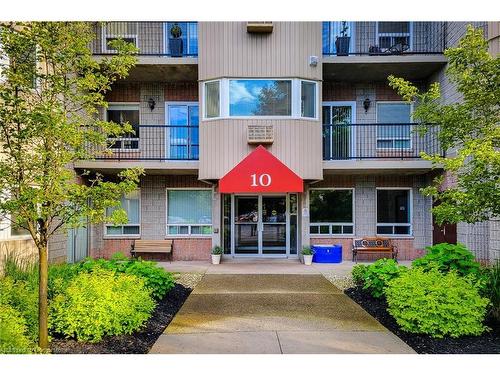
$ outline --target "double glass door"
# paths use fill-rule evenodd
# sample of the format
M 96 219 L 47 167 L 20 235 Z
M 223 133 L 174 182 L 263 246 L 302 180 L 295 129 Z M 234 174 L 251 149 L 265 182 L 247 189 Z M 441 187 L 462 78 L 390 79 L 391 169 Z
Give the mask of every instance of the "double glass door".
M 233 197 L 233 243 L 234 255 L 254 255 L 285 256 L 289 254 L 290 244 L 290 196 L 284 195 L 269 196 L 265 195 L 253 196 L 239 196 L 237 195 Z

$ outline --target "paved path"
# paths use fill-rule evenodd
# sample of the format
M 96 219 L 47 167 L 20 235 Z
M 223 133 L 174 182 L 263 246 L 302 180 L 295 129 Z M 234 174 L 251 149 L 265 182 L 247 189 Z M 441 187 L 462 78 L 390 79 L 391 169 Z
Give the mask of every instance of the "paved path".
M 206 273 L 173 320 L 152 348 L 151 353 L 272 353 L 276 354 L 309 353 L 414 353 L 412 349 L 387 330 L 360 307 L 319 274 L 238 274 L 210 274 Z

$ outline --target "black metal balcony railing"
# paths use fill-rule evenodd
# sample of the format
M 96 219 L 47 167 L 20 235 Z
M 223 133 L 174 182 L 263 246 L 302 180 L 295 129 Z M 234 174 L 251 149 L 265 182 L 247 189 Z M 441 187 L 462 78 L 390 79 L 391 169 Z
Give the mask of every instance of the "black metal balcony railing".
M 119 38 L 134 44 L 139 49 L 138 56 L 195 57 L 198 55 L 198 27 L 197 22 L 101 22 L 95 24 L 95 29 L 96 37 L 91 47 L 93 54 L 98 55 L 112 55 L 116 53 L 109 45 L 110 42 Z M 180 36 L 176 37 L 172 36 L 172 28 L 176 26 L 180 28 Z
M 438 136 L 438 128 L 434 126 L 418 124 L 349 124 L 323 125 L 323 160 L 335 160 L 392 159 L 409 160 L 421 158 L 421 151 L 430 154 L 442 154 Z M 418 131 L 423 126 L 429 127 L 424 135 Z
M 128 134 L 118 138 L 109 139 L 109 148 L 101 152 L 97 152 L 96 160 L 133 161 L 137 161 L 198 160 L 199 156 L 199 129 L 197 125 L 185 126 L 163 125 L 139 125 L 134 127 L 135 131 L 134 134 Z
M 323 22 L 323 55 L 343 56 L 356 55 L 370 55 L 374 56 L 381 55 L 434 54 L 442 54 L 446 46 L 446 22 L 354 22 L 340 21 L 338 22 Z

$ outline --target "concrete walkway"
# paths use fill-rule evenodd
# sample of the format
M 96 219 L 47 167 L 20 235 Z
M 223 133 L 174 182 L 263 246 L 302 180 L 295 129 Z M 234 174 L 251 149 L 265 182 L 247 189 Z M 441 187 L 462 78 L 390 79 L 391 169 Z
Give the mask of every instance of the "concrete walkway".
M 222 264 L 214 265 L 207 261 L 187 261 L 159 262 L 165 269 L 171 272 L 188 273 L 215 274 L 317 274 L 333 274 L 340 277 L 350 275 L 352 268 L 356 263 L 349 261 L 344 261 L 338 264 L 326 263 L 314 263 L 310 266 L 306 266 L 297 259 L 280 259 L 258 258 L 244 259 L 246 258 L 232 259 L 223 259 Z M 406 261 L 400 261 L 400 265 L 408 265 L 412 262 Z
M 272 353 L 276 354 L 309 353 L 414 353 L 412 349 L 385 328 L 320 274 L 318 270 L 300 265 L 302 269 L 311 269 L 311 274 L 241 274 L 235 275 L 230 272 L 223 274 L 210 273 L 207 268 L 204 276 L 170 324 L 152 348 L 151 353 L 230 353 L 247 354 Z

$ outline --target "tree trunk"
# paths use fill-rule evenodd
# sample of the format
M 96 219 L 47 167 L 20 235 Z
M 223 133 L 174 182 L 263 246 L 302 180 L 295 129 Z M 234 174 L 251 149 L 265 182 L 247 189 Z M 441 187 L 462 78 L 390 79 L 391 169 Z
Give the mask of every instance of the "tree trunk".
M 46 241 L 39 249 L 39 347 L 42 349 L 48 349 L 48 294 L 47 296 L 48 288 L 48 246 Z

